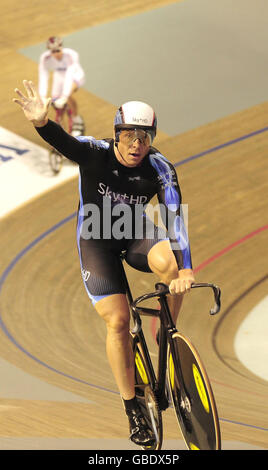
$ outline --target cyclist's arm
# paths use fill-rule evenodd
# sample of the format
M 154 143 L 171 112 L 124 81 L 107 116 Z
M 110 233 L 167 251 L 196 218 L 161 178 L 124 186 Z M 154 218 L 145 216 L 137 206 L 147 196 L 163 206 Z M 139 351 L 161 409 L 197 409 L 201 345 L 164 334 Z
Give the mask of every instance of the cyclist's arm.
M 171 198 L 167 204 L 166 190 L 162 189 L 158 192 L 158 198 L 160 205 L 160 210 L 162 219 L 167 229 L 168 235 L 171 245 L 172 250 L 175 256 L 179 270 L 186 269 L 192 269 L 192 263 L 190 245 L 187 229 L 185 225 L 184 218 L 181 208 L 181 196 L 179 186 L 173 188 L 173 199 Z
M 192 269 L 192 263 L 190 245 L 186 226 L 185 225 L 181 206 L 182 200 L 180 188 L 175 169 L 171 163 L 160 154 L 152 155 L 151 162 L 158 175 L 158 190 L 157 194 L 160 205 L 160 211 L 163 222 L 167 230 L 173 252 L 177 262 L 179 270 L 186 269 Z
M 79 56 L 78 52 L 72 49 L 68 48 L 65 49 L 65 50 L 69 55 L 71 59 L 71 63 L 74 64 L 79 64 Z
M 36 127 L 37 131 L 42 138 L 67 158 L 77 163 L 82 166 L 86 166 L 88 162 L 88 152 L 98 152 L 98 150 L 93 150 L 95 149 L 90 146 L 89 142 L 80 141 L 70 135 L 59 125 L 53 121 L 48 120 L 47 125 L 40 127 Z
M 62 95 L 63 97 L 68 98 L 71 94 L 73 90 L 73 86 L 76 81 L 76 77 L 80 79 L 84 76 L 84 72 L 79 62 L 79 54 L 75 51 L 72 49 L 64 49 L 65 53 L 68 55 L 69 61 L 69 66 L 68 66 L 64 77 L 64 81 L 62 91 Z
M 38 85 L 39 95 L 42 97 L 46 97 L 47 95 L 48 88 L 49 72 L 45 65 L 45 59 L 43 55 L 42 55 L 39 62 L 39 69 L 38 67 L 39 75 L 39 81 Z

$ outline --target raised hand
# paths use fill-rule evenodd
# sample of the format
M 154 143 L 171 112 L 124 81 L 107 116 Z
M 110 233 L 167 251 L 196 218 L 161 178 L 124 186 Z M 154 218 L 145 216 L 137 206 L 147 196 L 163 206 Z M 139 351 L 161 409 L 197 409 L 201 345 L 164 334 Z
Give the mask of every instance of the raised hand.
M 45 125 L 47 122 L 48 118 L 47 118 L 49 106 L 51 102 L 51 98 L 41 98 L 38 93 L 32 81 L 24 80 L 23 83 L 27 93 L 27 96 L 23 95 L 23 94 L 20 90 L 16 88 L 15 91 L 19 97 L 19 99 L 14 97 L 13 101 L 21 106 L 26 117 L 30 121 L 37 127 Z

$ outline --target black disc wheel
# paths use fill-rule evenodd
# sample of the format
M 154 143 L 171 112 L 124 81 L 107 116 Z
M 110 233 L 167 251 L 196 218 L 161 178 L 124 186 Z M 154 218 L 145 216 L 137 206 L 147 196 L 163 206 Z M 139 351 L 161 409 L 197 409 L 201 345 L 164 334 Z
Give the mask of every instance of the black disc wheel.
M 172 338 L 172 344 L 168 348 L 168 371 L 169 385 L 175 413 L 186 445 L 191 450 L 219 450 L 221 445 L 219 421 L 215 401 L 210 383 L 207 375 L 197 351 L 187 338 L 176 332 Z M 183 380 L 183 386 L 180 384 Z

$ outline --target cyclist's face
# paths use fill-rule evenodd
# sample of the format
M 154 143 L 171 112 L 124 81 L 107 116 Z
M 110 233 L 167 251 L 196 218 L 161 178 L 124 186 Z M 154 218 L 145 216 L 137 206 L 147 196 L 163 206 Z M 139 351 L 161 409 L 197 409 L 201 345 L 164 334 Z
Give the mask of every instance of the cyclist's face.
M 60 49 L 54 50 L 51 51 L 51 52 L 54 58 L 58 60 L 61 60 L 63 55 L 62 49 L 58 48 Z
M 134 167 L 139 165 L 148 152 L 151 144 L 151 139 L 149 135 L 145 131 L 141 130 L 137 131 L 133 130 L 122 130 L 120 133 L 118 148 L 124 160 L 120 162 L 129 167 Z

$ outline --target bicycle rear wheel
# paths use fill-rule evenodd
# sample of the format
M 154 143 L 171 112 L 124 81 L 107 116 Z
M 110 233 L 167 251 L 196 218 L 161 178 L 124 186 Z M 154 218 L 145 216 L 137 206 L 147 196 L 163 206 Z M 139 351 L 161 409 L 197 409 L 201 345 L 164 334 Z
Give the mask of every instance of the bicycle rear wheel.
M 137 399 L 144 416 L 148 425 L 155 436 L 156 440 L 154 445 L 142 447 L 145 450 L 160 450 L 162 445 L 163 433 L 162 416 L 158 406 L 157 400 L 150 384 L 148 370 L 139 347 L 133 341 L 134 348 L 135 368 L 135 390 Z
M 174 409 L 186 446 L 191 450 L 220 450 L 221 446 L 220 429 L 216 405 L 211 386 L 207 375 L 198 353 L 190 341 L 177 332 L 173 335 L 172 339 L 175 353 L 175 357 L 172 357 L 171 348 L 169 344 L 168 351 L 168 373 L 169 383 Z M 185 393 L 181 390 L 178 368 L 180 363 L 182 377 L 184 382 Z
M 63 161 L 63 157 L 58 151 L 53 148 L 52 148 L 49 153 L 49 160 L 51 168 L 54 173 L 54 174 L 58 174 L 61 170 Z

